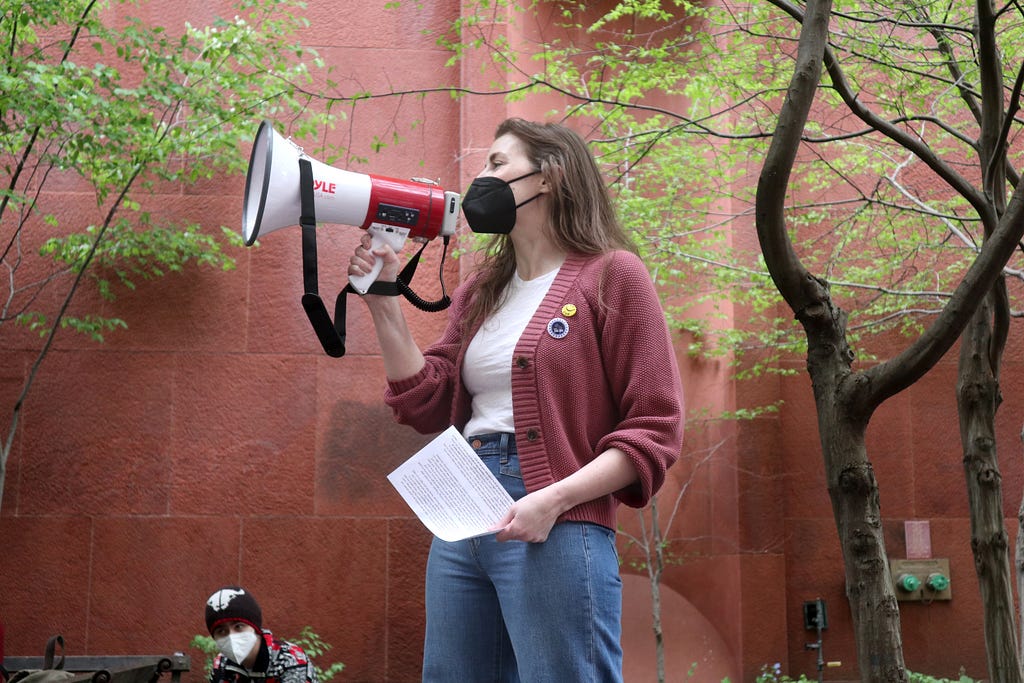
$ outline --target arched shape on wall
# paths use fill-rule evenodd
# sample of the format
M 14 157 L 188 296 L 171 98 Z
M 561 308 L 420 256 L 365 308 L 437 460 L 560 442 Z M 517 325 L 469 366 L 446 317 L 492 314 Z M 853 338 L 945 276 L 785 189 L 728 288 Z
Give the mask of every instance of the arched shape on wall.
M 714 625 L 689 600 L 663 583 L 660 591 L 662 628 L 665 644 L 665 670 L 667 682 L 741 680 L 741 670 L 731 649 Z M 624 681 L 657 681 L 655 644 L 652 629 L 652 601 L 649 581 L 643 576 L 623 573 L 623 591 L 622 642 L 624 653 Z M 688 672 L 696 662 L 696 668 L 692 677 L 688 677 Z

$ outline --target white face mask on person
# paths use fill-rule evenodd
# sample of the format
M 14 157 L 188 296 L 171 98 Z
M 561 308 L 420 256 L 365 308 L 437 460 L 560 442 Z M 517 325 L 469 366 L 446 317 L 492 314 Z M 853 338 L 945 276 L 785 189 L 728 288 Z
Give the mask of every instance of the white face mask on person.
M 233 632 L 223 637 L 214 639 L 220 652 L 226 657 L 237 663 L 242 664 L 258 645 L 259 639 L 258 635 L 252 630 L 240 632 Z

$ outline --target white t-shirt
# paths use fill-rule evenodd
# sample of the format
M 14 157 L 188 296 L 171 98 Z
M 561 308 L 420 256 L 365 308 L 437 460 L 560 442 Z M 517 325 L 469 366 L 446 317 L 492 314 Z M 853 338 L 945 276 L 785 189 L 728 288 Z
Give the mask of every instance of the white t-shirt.
M 504 302 L 484 322 L 468 345 L 462 371 L 462 378 L 472 398 L 472 414 L 463 431 L 464 437 L 495 432 L 514 432 L 511 386 L 511 371 L 514 349 L 521 335 L 548 291 L 559 270 L 557 268 L 544 275 L 525 282 L 516 272 L 508 286 Z

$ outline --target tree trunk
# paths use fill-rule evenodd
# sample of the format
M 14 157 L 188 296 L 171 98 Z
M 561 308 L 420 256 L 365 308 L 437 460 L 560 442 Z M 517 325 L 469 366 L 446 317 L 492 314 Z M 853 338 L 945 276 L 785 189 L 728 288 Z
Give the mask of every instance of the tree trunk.
M 1018 531 L 1016 545 L 1016 571 L 1017 595 L 1024 595 L 1024 497 L 1022 497 L 1021 503 L 1018 509 Z M 1024 634 L 1019 634 L 1018 641 L 1019 648 L 1018 653 L 1020 660 L 1024 662 Z M 1018 619 L 1020 624 L 1024 625 L 1024 598 L 1018 603 Z M 1024 445 L 1024 427 L 1022 427 L 1020 439 Z M 1024 455 L 1024 448 L 1022 448 L 1022 455 Z
M 666 677 L 664 642 L 661 615 L 660 585 L 665 566 L 664 547 L 658 514 L 657 501 L 656 497 L 652 497 L 650 505 L 652 524 L 652 536 L 653 558 L 648 561 L 648 567 L 652 596 L 652 612 L 653 616 L 652 627 L 655 639 L 656 651 L 657 677 L 658 683 L 665 683 Z
M 853 619 L 861 680 L 882 683 L 908 681 L 903 659 L 898 606 L 890 577 L 882 530 L 878 489 L 866 451 L 865 434 L 872 411 L 881 399 L 873 395 L 871 377 L 851 371 L 853 356 L 846 339 L 846 316 L 832 301 L 827 283 L 811 275 L 801 264 L 786 233 L 785 204 L 786 188 L 820 76 L 827 42 L 831 0 L 808 0 L 802 22 L 796 66 L 758 182 L 756 202 L 756 225 L 761 249 L 774 283 L 805 330 L 808 341 L 808 369 L 814 392 L 825 471 L 844 560 L 847 592 Z
M 971 528 L 971 543 L 984 613 L 984 627 L 988 670 L 990 680 L 1011 683 L 1022 683 L 1018 650 L 1010 567 L 1008 534 L 1003 519 L 1001 477 L 998 466 L 994 424 L 996 410 L 1000 401 L 998 379 L 990 361 L 990 346 L 992 342 L 990 319 L 991 302 L 988 296 L 963 334 L 959 361 L 957 395 L 964 468 L 968 497 Z
M 826 477 L 845 566 L 846 586 L 858 647 L 858 664 L 862 681 L 881 682 L 903 682 L 908 680 L 903 658 L 898 604 L 890 577 L 882 527 L 878 487 L 866 450 L 865 435 L 870 414 L 865 412 L 861 395 L 867 388 L 866 377 L 849 371 L 853 355 L 845 339 L 845 315 L 825 295 L 819 305 L 808 307 L 798 317 L 808 333 L 808 368 L 816 400 Z

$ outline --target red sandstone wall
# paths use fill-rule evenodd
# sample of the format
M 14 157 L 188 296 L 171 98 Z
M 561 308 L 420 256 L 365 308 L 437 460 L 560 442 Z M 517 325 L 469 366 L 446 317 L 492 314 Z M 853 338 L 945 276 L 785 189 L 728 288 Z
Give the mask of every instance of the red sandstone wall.
M 262 248 L 238 253 L 238 270 L 225 274 L 196 269 L 145 284 L 107 308 L 132 326 L 100 347 L 64 334 L 46 361 L 28 402 L 8 471 L 0 522 L 0 606 L 8 655 L 39 654 L 49 634 L 63 633 L 71 654 L 161 653 L 186 649 L 191 636 L 202 631 L 201 602 L 220 583 L 242 581 L 260 597 L 269 627 L 286 636 L 309 624 L 335 647 L 330 656 L 349 665 L 339 681 L 418 681 L 422 614 L 421 587 L 428 537 L 383 477 L 426 439 L 394 424 L 380 400 L 383 373 L 367 317 L 358 304 L 350 310 L 348 355 L 339 361 L 322 355 L 298 303 L 301 265 L 297 230 L 282 230 L 264 239 Z M 825 656 L 845 662 L 828 680 L 857 677 L 836 534 L 822 475 L 812 399 L 806 376 L 733 387 L 720 367 L 682 360 L 690 405 L 751 405 L 778 396 L 787 401 L 780 415 L 691 435 L 687 446 L 694 452 L 725 439 L 714 465 L 696 471 L 677 530 L 686 558 L 665 577 L 687 615 L 667 631 L 670 660 L 678 677 L 699 659 L 698 680 L 751 680 L 762 664 L 780 662 L 794 674 L 816 674 L 801 616 L 802 601 L 824 597 L 830 610 Z M 871 424 L 870 447 L 881 489 L 890 556 L 902 556 L 902 520 L 930 519 L 934 554 L 952 559 L 953 602 L 903 607 L 907 663 L 912 669 L 951 676 L 964 664 L 974 676 L 983 671 L 979 604 L 970 555 L 953 392 L 956 361 L 949 360 L 909 391 L 884 405 Z M 354 152 L 372 157 L 372 167 L 358 170 L 402 177 L 429 173 L 455 189 L 465 187 L 480 165 L 495 124 L 509 114 L 540 116 L 552 102 L 505 104 L 499 97 L 454 101 L 439 95 L 414 105 L 389 101 L 359 105 L 351 127 Z M 382 1 L 339 11 L 339 2 L 309 1 L 310 30 L 302 38 L 335 65 L 343 89 L 403 89 L 444 82 L 485 89 L 491 77 L 468 65 L 452 73 L 442 68 L 446 58 L 419 29 L 441 25 L 459 11 L 459 2 L 424 3 L 425 10 L 384 11 Z M 240 222 L 242 177 L 190 189 L 173 189 L 152 199 L 152 210 L 201 218 L 209 228 Z M 1012 390 L 1024 377 L 1019 333 L 1003 380 L 1007 400 L 999 416 L 1007 516 L 1012 529 L 1021 488 L 1019 429 L 1024 400 Z M 0 406 L 11 406 L 33 359 L 33 338 L 6 325 L 0 333 Z M 327 297 L 342 288 L 341 267 L 358 235 L 339 227 L 320 239 L 321 290 Z M 635 658 L 647 655 L 644 592 L 629 580 L 627 613 L 635 624 L 625 637 L 631 671 L 650 671 Z M 166 25 L 208 22 L 225 3 L 164 3 L 147 11 Z M 374 155 L 368 143 L 392 117 L 403 130 L 413 118 L 425 121 L 402 147 Z M 424 344 L 436 337 L 444 316 L 411 312 L 415 336 Z M 679 465 L 662 499 L 670 500 L 693 467 L 692 456 Z M 464 262 L 450 262 L 447 272 L 452 287 Z M 439 249 L 418 276 L 428 282 Z

